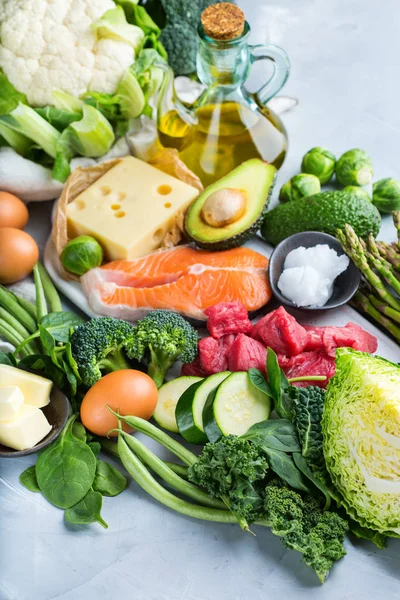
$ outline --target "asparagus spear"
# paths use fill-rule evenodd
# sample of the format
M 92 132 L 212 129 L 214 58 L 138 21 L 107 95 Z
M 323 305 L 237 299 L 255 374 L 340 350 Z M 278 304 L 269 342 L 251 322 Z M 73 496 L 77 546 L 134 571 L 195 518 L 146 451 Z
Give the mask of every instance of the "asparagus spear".
M 400 327 L 399 327 L 375 308 L 367 297 L 359 290 L 352 299 L 351 303 L 355 308 L 359 308 L 362 310 L 376 321 L 384 328 L 400 343 Z
M 380 299 L 376 298 L 373 294 L 367 296 L 373 306 L 379 310 L 380 312 L 400 324 L 400 311 L 398 311 L 389 306 L 384 302 Z
M 400 303 L 386 288 L 384 283 L 379 276 L 371 268 L 359 239 L 350 225 L 345 225 L 345 231 L 341 230 L 337 230 L 337 237 L 341 243 L 345 252 L 353 261 L 360 270 L 366 279 L 381 298 L 389 305 L 396 310 L 400 310 Z M 382 269 L 386 273 L 385 268 L 380 265 L 379 261 L 376 261 L 378 265 L 377 271 L 381 274 Z M 395 280 L 397 285 L 400 286 L 399 282 L 392 276 Z
M 397 230 L 398 242 L 398 246 L 400 249 L 400 211 L 396 211 L 392 213 L 392 215 L 394 224 Z
M 376 242 L 376 246 L 381 256 L 387 260 L 393 267 L 396 271 L 400 272 L 400 253 L 398 253 L 398 249 L 396 244 L 396 249 L 391 245 L 384 242 Z
M 386 282 L 390 286 L 394 289 L 397 294 L 400 295 L 400 282 L 397 278 L 388 262 L 376 258 L 368 252 L 368 259 L 371 266 L 376 269 Z M 398 309 L 397 305 L 392 307 Z

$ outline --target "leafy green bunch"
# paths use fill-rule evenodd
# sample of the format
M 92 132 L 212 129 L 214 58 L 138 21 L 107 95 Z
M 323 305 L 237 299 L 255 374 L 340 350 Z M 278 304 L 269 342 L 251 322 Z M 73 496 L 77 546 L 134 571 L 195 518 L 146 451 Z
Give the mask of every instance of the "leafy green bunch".
M 0 363 L 34 370 L 42 373 L 56 384 L 69 398 L 72 406 L 76 407 L 81 379 L 76 362 L 72 354 L 71 343 L 71 336 L 74 329 L 82 323 L 82 318 L 68 311 L 63 311 L 60 298 L 44 266 L 38 261 L 33 270 L 36 294 L 36 304 L 34 305 L 14 294 L 6 288 L 0 286 L 0 334 L 17 348 L 13 353 L 0 352 Z
M 109 527 L 101 516 L 102 500 L 103 496 L 116 496 L 124 490 L 127 484 L 126 478 L 110 464 L 97 458 L 101 447 L 86 431 L 83 425 L 76 421 L 77 415 L 73 415 L 69 420 L 60 437 L 41 453 L 35 465 L 30 467 L 20 475 L 21 484 L 31 491 L 36 492 L 41 492 L 46 499 L 55 506 L 65 510 L 64 517 L 67 522 L 75 524 L 88 524 L 97 522 L 105 528 Z

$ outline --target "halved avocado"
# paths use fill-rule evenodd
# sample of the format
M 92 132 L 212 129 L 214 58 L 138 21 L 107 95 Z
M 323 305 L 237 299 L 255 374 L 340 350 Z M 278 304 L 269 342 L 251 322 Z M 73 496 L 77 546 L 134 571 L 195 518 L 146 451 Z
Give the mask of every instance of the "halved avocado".
M 225 250 L 241 246 L 258 231 L 265 216 L 275 180 L 276 167 L 256 158 L 245 162 L 218 181 L 209 186 L 191 205 L 186 213 L 185 226 L 187 236 L 203 249 L 212 250 Z

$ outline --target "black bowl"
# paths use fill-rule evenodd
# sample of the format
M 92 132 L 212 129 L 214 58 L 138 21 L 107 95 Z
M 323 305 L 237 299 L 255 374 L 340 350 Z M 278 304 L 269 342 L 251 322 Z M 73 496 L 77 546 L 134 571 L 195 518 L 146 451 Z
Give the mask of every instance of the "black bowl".
M 26 456 L 35 453 L 51 444 L 60 434 L 65 426 L 68 419 L 70 407 L 68 399 L 63 392 L 53 385 L 50 396 L 50 401 L 48 405 L 39 410 L 42 410 L 52 428 L 48 434 L 37 444 L 33 447 L 25 450 L 15 450 L 0 444 L 0 458 L 12 458 Z M 44 375 L 29 369 L 22 369 L 42 376 Z
M 347 269 L 335 279 L 332 296 L 323 307 L 299 307 L 292 302 L 281 293 L 277 286 L 279 278 L 283 270 L 284 261 L 289 253 L 293 250 L 302 246 L 306 248 L 313 247 L 319 244 L 326 244 L 340 255 L 344 254 L 341 244 L 336 238 L 326 233 L 310 231 L 295 234 L 282 241 L 275 249 L 270 257 L 269 268 L 269 275 L 271 287 L 273 293 L 280 303 L 288 307 L 307 312 L 312 311 L 322 311 L 335 309 L 347 303 L 355 294 L 360 284 L 360 272 L 351 260 Z

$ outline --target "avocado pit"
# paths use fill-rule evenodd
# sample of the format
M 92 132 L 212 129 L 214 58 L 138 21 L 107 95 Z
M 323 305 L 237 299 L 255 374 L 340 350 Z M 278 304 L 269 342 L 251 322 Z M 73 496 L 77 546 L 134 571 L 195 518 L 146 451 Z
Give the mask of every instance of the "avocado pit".
M 245 214 L 247 203 L 246 194 L 244 190 L 229 188 L 224 188 L 216 191 L 209 196 L 205 202 L 201 211 L 201 217 L 206 224 L 212 227 L 219 228 L 236 222 Z

